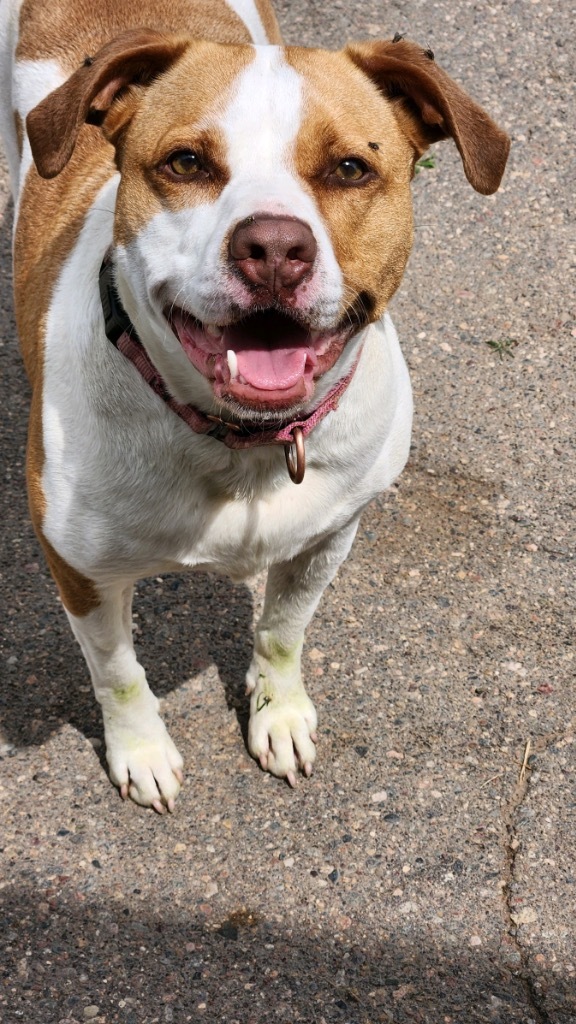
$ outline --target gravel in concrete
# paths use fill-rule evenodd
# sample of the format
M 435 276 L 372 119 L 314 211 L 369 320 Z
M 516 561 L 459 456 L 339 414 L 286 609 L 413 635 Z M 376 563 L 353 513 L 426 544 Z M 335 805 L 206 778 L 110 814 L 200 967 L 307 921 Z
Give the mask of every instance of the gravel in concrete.
M 451 145 L 436 146 L 436 167 L 420 172 L 414 184 L 417 230 L 414 256 L 392 310 L 412 372 L 417 404 L 412 458 L 397 487 L 367 511 L 352 556 L 328 592 L 309 634 L 306 659 L 308 686 L 320 712 L 319 768 L 294 791 L 262 773 L 245 752 L 243 681 L 263 580 L 240 586 L 202 578 L 165 577 L 140 584 L 134 618 L 138 648 L 188 770 L 175 815 L 163 818 L 121 801 L 103 771 L 101 723 L 82 660 L 69 632 L 28 520 L 23 478 L 28 391 L 17 350 L 9 289 L 9 205 L 1 238 L 1 462 L 0 785 L 0 1018 L 9 1022 L 131 1024 L 162 1022 L 413 1024 L 572 1024 L 576 1023 L 574 650 L 575 366 L 573 179 L 573 13 L 568 5 L 512 0 L 495 5 L 454 2 L 280 2 L 278 10 L 289 41 L 327 45 L 408 30 L 489 109 L 514 138 L 504 189 L 488 199 L 470 191 Z

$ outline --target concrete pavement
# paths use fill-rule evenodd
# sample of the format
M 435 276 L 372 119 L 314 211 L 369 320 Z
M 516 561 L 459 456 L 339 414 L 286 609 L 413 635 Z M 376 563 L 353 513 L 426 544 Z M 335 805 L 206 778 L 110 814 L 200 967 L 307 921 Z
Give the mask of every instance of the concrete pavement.
M 10 205 L 1 235 L 1 453 L 0 794 L 0 1018 L 6 1022 L 132 1024 L 162 1022 L 424 1024 L 572 1024 L 576 1023 L 574 598 L 575 408 L 574 226 L 570 224 L 573 122 L 573 16 L 567 4 L 435 2 L 283 2 L 277 7 L 288 41 L 329 46 L 407 31 L 481 102 L 513 137 L 511 160 L 502 191 L 490 198 L 471 192 L 451 143 L 437 145 L 435 167 L 420 172 L 414 184 L 417 235 L 413 258 L 392 311 L 412 373 L 416 404 L 413 456 L 397 487 L 368 510 L 350 559 L 325 597 L 308 636 L 306 667 L 310 691 L 320 711 L 319 763 L 313 777 L 293 791 L 259 771 L 244 748 L 242 683 L 263 581 L 237 586 L 202 578 L 166 577 L 141 583 L 135 605 L 138 646 L 153 687 L 164 699 L 166 721 L 186 761 L 186 783 L 173 816 L 162 818 L 119 800 L 102 767 L 102 730 L 84 665 L 69 632 L 28 520 L 23 480 L 27 387 L 17 351 L 10 296 Z

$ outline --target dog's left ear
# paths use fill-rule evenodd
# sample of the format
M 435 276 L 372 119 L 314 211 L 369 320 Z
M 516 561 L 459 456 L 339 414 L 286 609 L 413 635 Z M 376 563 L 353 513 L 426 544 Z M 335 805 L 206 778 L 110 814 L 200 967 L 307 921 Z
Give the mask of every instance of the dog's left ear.
M 415 44 L 395 36 L 395 41 L 351 44 L 344 50 L 349 58 L 373 80 L 383 94 L 393 102 L 400 126 L 408 136 L 418 157 L 432 142 L 449 137 L 453 138 L 460 153 L 467 179 L 479 193 L 491 194 L 497 190 L 504 172 L 510 146 L 510 139 L 473 100 L 436 64 L 432 50 L 424 50 Z

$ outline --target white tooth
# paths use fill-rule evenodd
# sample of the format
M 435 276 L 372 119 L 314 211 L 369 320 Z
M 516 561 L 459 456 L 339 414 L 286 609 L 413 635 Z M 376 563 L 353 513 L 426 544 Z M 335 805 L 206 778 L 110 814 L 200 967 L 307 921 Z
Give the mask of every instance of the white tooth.
M 204 328 L 207 334 L 215 338 L 220 338 L 223 333 L 223 328 L 213 324 L 204 324 Z
M 230 372 L 231 379 L 237 378 L 238 374 L 238 362 L 236 354 L 233 350 L 227 350 L 227 360 Z

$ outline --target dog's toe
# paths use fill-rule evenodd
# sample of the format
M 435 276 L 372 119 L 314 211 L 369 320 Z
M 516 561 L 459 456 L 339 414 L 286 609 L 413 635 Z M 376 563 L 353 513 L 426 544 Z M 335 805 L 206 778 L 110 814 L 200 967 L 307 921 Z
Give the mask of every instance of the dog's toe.
M 296 774 L 300 769 L 307 777 L 311 774 L 316 752 L 314 740 L 316 725 L 316 713 L 312 703 L 303 691 L 294 695 L 292 699 L 274 700 L 258 711 L 258 702 L 254 701 L 250 720 L 248 741 L 251 754 L 258 759 L 263 767 L 274 775 L 287 779 L 291 785 L 295 784 Z
M 161 813 L 174 808 L 174 802 L 182 786 L 165 755 L 165 751 L 148 751 L 137 763 L 133 760 L 129 767 L 130 784 L 129 789 L 129 795 L 137 803 L 144 806 L 151 806 Z
M 132 800 L 140 805 L 153 807 L 160 814 L 167 810 L 172 811 L 183 780 L 182 770 L 183 762 L 161 719 L 157 715 L 157 722 L 151 730 L 149 722 L 145 735 L 136 728 L 130 730 L 125 727 L 107 731 L 107 757 L 112 781 L 118 786 L 123 797 L 129 795 Z

